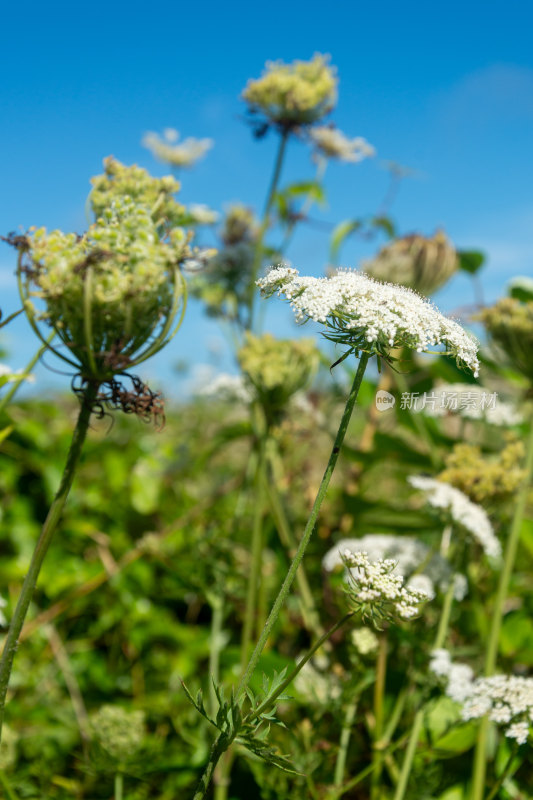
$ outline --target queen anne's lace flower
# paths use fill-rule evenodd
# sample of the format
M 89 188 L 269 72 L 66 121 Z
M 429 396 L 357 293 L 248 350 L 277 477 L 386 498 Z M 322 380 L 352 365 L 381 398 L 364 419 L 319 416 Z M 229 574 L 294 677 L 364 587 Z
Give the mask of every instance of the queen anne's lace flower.
M 389 534 L 369 534 L 360 538 L 343 538 L 325 554 L 321 563 L 325 571 L 331 572 L 344 565 L 343 555 L 345 550 L 365 552 L 370 560 L 387 559 L 394 561 L 396 573 L 406 576 L 407 587 L 423 590 L 430 600 L 434 598 L 436 587 L 444 593 L 448 588 L 453 576 L 449 563 L 439 554 L 432 554 L 428 546 L 412 536 L 397 536 Z M 454 595 L 457 600 L 462 600 L 467 592 L 467 584 L 465 576 L 457 573 L 454 577 L 455 581 Z
M 349 571 L 349 577 L 347 593 L 350 605 L 364 617 L 393 621 L 397 618 L 410 619 L 419 613 L 421 603 L 428 600 L 427 593 L 404 586 L 404 576 L 394 574 L 396 563 L 390 559 L 370 561 L 365 552 L 352 552 L 346 548 L 343 554 L 343 561 Z
M 337 158 L 344 161 L 356 163 L 368 157 L 374 156 L 376 151 L 364 138 L 360 137 L 350 139 L 337 129 L 326 124 L 325 126 L 317 126 L 310 129 L 309 136 L 312 142 L 319 153 L 328 158 Z
M 270 270 L 257 284 L 265 297 L 277 293 L 289 301 L 299 323 L 312 319 L 327 326 L 328 332 L 323 336 L 357 351 L 361 350 L 387 358 L 393 348 L 405 347 L 421 352 L 434 352 L 434 348 L 444 347 L 444 352 L 455 357 L 458 364 L 478 373 L 477 342 L 458 323 L 443 316 L 434 305 L 411 290 L 393 284 L 381 283 L 353 270 L 341 270 L 327 278 L 300 277 L 297 270 L 282 266 Z
M 487 715 L 492 722 L 506 726 L 505 731 L 506 737 L 516 740 L 518 744 L 524 744 L 528 739 L 530 726 L 533 721 L 533 678 L 501 674 L 493 676 L 474 679 L 473 672 L 469 666 L 462 664 L 454 664 L 447 650 L 433 650 L 430 668 L 435 674 L 447 680 L 446 694 L 454 700 L 462 705 L 461 714 L 463 720 L 477 719 Z
M 427 501 L 432 507 L 447 511 L 454 522 L 469 531 L 482 547 L 485 553 L 492 558 L 499 558 L 501 554 L 501 544 L 495 535 L 489 519 L 484 509 L 474 503 L 464 494 L 459 490 L 444 482 L 423 476 L 412 476 L 407 479 L 413 487 L 422 491 L 426 494 Z

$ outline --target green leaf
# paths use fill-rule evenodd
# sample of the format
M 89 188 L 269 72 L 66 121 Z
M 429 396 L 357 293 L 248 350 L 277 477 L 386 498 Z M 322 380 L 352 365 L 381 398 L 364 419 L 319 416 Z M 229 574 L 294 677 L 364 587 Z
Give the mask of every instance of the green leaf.
M 479 251 L 471 250 L 473 251 L 466 251 L 462 250 L 458 251 L 459 263 L 459 268 L 464 271 L 470 274 L 476 274 L 485 262 L 486 258 L 485 254 Z
M 372 219 L 370 223 L 371 226 L 378 229 L 383 231 L 389 238 L 393 238 L 396 234 L 396 230 L 394 224 L 390 218 L 386 216 L 377 216 Z
M 523 302 L 533 302 L 533 279 L 526 276 L 518 276 L 512 280 L 509 284 L 508 292 L 510 297 L 517 299 Z
M 337 263 L 340 250 L 346 238 L 361 228 L 362 224 L 361 220 L 345 220 L 336 226 L 331 236 L 330 247 L 330 260 L 333 264 Z

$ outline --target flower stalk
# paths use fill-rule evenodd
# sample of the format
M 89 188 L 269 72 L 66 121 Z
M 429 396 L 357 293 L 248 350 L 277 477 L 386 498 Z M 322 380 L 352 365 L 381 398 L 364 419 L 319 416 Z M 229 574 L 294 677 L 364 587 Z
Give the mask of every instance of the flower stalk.
M 0 665 L 0 738 L 4 716 L 6 697 L 14 658 L 17 648 L 18 640 L 38 579 L 41 567 L 58 524 L 74 479 L 89 425 L 91 410 L 98 394 L 98 384 L 89 382 L 84 395 L 60 485 L 42 528 L 40 536 L 35 548 L 11 622 L 5 642 Z

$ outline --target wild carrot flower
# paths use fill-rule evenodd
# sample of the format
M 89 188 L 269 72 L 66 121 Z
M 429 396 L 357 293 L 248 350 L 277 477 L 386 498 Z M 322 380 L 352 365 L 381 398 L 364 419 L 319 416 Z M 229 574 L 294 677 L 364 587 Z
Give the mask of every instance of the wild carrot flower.
M 525 452 L 524 443 L 518 439 L 508 437 L 508 442 L 499 453 L 490 455 L 482 452 L 480 447 L 462 443 L 456 444 L 445 459 L 445 468 L 438 476 L 439 480 L 450 484 L 461 491 L 477 504 L 487 501 L 493 504 L 508 500 L 519 489 L 527 473 L 523 467 Z
M 144 712 L 139 710 L 129 712 L 118 706 L 104 705 L 92 716 L 91 725 L 94 737 L 99 743 L 116 761 L 123 763 L 134 757 L 141 747 L 145 736 L 144 717 Z
M 453 575 L 450 565 L 440 554 L 432 552 L 429 546 L 412 536 L 397 536 L 390 534 L 368 534 L 359 538 L 342 538 L 325 555 L 322 560 L 322 567 L 327 572 L 333 572 L 345 565 L 343 553 L 347 550 L 365 552 L 370 560 L 388 559 L 395 563 L 395 573 L 405 576 L 407 586 L 423 590 L 430 600 L 434 598 L 437 589 L 446 593 Z M 454 596 L 458 600 L 462 600 L 467 592 L 467 580 L 463 575 L 455 574 Z
M 413 487 L 424 492 L 428 503 L 434 508 L 447 512 L 454 523 L 467 530 L 481 546 L 486 554 L 493 558 L 499 558 L 501 554 L 501 545 L 494 533 L 492 525 L 486 513 L 482 507 L 474 503 L 460 491 L 447 483 L 424 476 L 412 476 L 407 479 Z
M 270 296 L 277 292 L 289 301 L 298 322 L 313 320 L 327 326 L 325 337 L 348 348 L 347 353 L 362 351 L 388 359 L 394 348 L 405 347 L 421 352 L 432 352 L 435 347 L 444 347 L 444 353 L 455 357 L 458 364 L 478 373 L 477 342 L 458 323 L 443 316 L 433 304 L 410 289 L 387 283 L 381 283 L 355 271 L 341 270 L 327 278 L 301 277 L 296 269 L 281 266 L 270 270 L 265 277 L 257 281 L 263 295 Z
M 404 577 L 393 573 L 397 563 L 390 559 L 370 561 L 365 552 L 352 552 L 346 549 L 342 555 L 344 563 L 348 569 L 348 580 L 347 595 L 350 606 L 364 617 L 370 617 L 378 621 L 385 620 L 393 622 L 398 618 L 407 620 L 419 614 L 421 603 L 428 600 L 427 594 L 423 591 L 404 586 Z
M 143 137 L 142 144 L 149 150 L 156 159 L 173 167 L 191 167 L 206 154 L 213 145 L 213 140 L 208 138 L 202 139 L 197 139 L 190 137 L 178 144 L 179 134 L 176 130 L 168 128 L 163 133 L 163 139 L 157 133 L 149 132 Z
M 533 678 L 501 674 L 488 677 L 475 678 L 472 669 L 467 665 L 454 663 L 446 650 L 437 650 L 432 653 L 430 669 L 436 674 L 446 679 L 446 694 L 461 705 L 461 715 L 463 720 L 477 719 L 486 716 L 494 723 L 504 726 L 504 733 L 507 738 L 513 739 L 519 744 L 523 744 L 527 741 L 533 718 Z
M 265 71 L 259 79 L 249 80 L 241 96 L 248 105 L 252 114 L 260 113 L 270 122 L 286 129 L 293 127 L 312 124 L 330 112 L 335 104 L 337 96 L 337 81 L 335 70 L 329 66 L 327 57 L 317 53 L 310 61 L 295 61 L 290 64 L 280 62 L 267 62 Z
M 377 280 L 395 283 L 411 288 L 423 295 L 429 295 L 445 284 L 458 269 L 459 263 L 456 250 L 447 238 L 443 231 L 437 231 L 433 237 L 425 237 L 419 234 L 413 234 L 398 239 L 384 246 L 374 259 L 363 262 L 362 269 L 369 275 Z
M 309 139 L 314 146 L 318 155 L 328 158 L 336 158 L 343 161 L 355 163 L 359 162 L 368 157 L 374 156 L 376 151 L 374 147 L 361 137 L 350 139 L 344 135 L 341 131 L 329 125 L 323 126 L 315 126 L 309 130 Z

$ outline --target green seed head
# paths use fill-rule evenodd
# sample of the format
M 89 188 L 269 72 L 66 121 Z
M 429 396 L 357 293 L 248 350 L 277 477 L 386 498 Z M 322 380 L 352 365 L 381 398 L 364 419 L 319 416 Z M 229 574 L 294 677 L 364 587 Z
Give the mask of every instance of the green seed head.
M 40 228 L 27 238 L 26 264 L 20 262 L 19 277 L 26 310 L 34 327 L 40 319 L 53 328 L 64 346 L 56 349 L 57 353 L 75 367 L 83 379 L 102 382 L 131 367 L 158 350 L 168 341 L 173 321 L 184 298 L 184 282 L 178 267 L 188 253 L 188 237 L 183 230 L 175 228 L 163 242 L 150 210 L 127 196 L 115 198 L 83 236 Z
M 328 57 L 317 54 L 309 61 L 295 61 L 290 64 L 280 62 L 268 62 L 262 76 L 258 79 L 249 81 L 241 96 L 253 113 L 261 113 L 269 121 L 284 128 L 308 125 L 318 121 L 334 108 L 337 97 L 337 79 L 335 70 L 328 65 Z
M 382 248 L 374 259 L 363 264 L 364 272 L 376 279 L 408 287 L 426 296 L 430 295 L 446 283 L 456 271 L 458 267 L 458 259 L 455 249 L 442 231 L 437 231 L 432 238 L 414 234 L 398 239 Z
M 533 300 L 523 302 L 514 298 L 503 298 L 491 307 L 484 309 L 476 315 L 475 319 L 482 321 L 493 341 L 503 349 L 514 367 L 526 377 L 530 383 L 533 383 L 533 361 L 531 355 L 533 351 Z
M 247 333 L 246 343 L 239 352 L 238 356 L 241 367 L 265 411 L 266 418 L 269 423 L 276 423 L 286 410 L 289 399 L 297 392 L 305 388 L 310 382 L 318 367 L 319 355 L 313 340 L 306 339 L 294 340 L 278 340 L 268 333 L 258 337 Z

